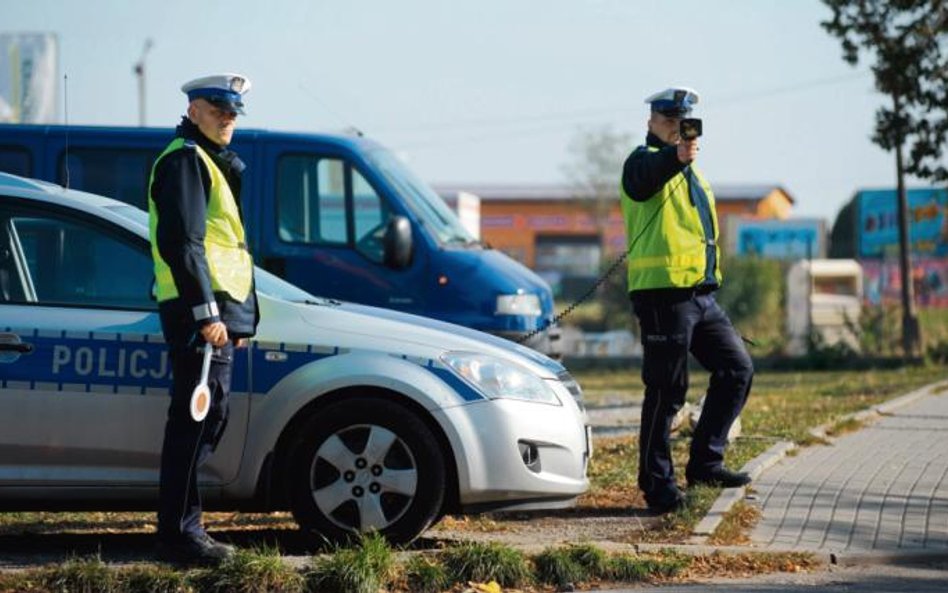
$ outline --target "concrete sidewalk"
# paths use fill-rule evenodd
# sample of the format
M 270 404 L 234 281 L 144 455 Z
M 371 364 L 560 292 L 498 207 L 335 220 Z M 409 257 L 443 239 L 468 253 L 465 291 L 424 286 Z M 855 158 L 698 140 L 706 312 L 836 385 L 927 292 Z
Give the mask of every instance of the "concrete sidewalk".
M 784 549 L 793 548 L 835 553 L 889 552 L 900 554 L 929 551 L 948 551 L 948 394 L 943 391 L 901 407 L 858 431 L 838 438 L 832 445 L 805 448 L 798 455 L 785 458 L 758 478 L 753 487 L 758 494 L 762 518 L 750 537 L 755 545 Z

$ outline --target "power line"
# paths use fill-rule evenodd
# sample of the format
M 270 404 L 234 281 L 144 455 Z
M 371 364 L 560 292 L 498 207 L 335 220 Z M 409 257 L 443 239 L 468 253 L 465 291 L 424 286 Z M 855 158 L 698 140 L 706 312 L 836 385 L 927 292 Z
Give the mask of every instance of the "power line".
M 525 139 L 540 136 L 560 133 L 562 124 L 558 124 L 554 126 L 542 126 L 531 129 L 503 130 L 489 131 L 479 134 L 475 133 L 462 136 L 456 136 L 449 139 L 433 139 L 403 142 L 396 145 L 400 149 L 422 150 L 441 147 L 454 144 L 468 144 L 512 138 Z
M 343 116 L 337 111 L 331 107 L 305 84 L 304 82 L 300 82 L 297 87 L 309 98 L 315 102 L 340 123 L 345 128 L 355 128 L 351 120 Z
M 447 121 L 423 123 L 414 125 L 380 126 L 379 129 L 393 130 L 400 129 L 423 130 L 436 130 L 453 127 L 467 127 L 498 126 L 534 122 L 579 119 L 610 113 L 625 111 L 633 111 L 637 109 L 626 105 L 620 106 L 591 108 L 555 112 L 539 115 L 508 116 L 496 118 L 484 118 L 460 119 Z
M 771 89 L 731 95 L 726 95 L 714 101 L 716 105 L 725 105 L 737 103 L 744 101 L 792 93 L 809 89 L 862 79 L 873 74 L 869 71 L 858 71 L 858 72 L 846 75 L 813 80 L 775 88 Z
M 537 115 L 507 116 L 496 118 L 476 118 L 426 123 L 408 126 L 402 125 L 373 127 L 373 130 L 382 131 L 408 130 L 408 134 L 414 136 L 426 136 L 442 133 L 464 132 L 473 127 L 480 133 L 465 136 L 461 139 L 451 140 L 452 144 L 462 140 L 482 141 L 493 137 L 500 138 L 506 137 L 519 133 L 534 135 L 551 132 L 554 128 L 559 129 L 565 124 L 641 111 L 639 106 L 618 106 L 591 108 L 553 112 Z M 732 105 L 747 101 L 799 92 L 815 88 L 848 82 L 865 78 L 872 75 L 870 71 L 860 71 L 855 73 L 806 81 L 758 91 L 743 92 L 716 98 L 713 104 L 716 107 Z M 430 139 L 403 143 L 400 147 L 429 147 L 444 142 L 440 140 Z M 483 130 L 484 127 L 499 127 L 503 129 L 492 132 Z M 536 126 L 540 122 L 548 125 Z M 520 129 L 525 126 L 529 129 Z

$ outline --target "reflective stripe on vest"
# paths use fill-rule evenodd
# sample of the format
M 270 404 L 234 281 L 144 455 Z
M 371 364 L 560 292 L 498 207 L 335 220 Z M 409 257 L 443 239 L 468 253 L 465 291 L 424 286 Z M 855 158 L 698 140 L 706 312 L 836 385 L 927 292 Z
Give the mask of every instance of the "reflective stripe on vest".
M 204 245 L 212 288 L 216 292 L 224 292 L 238 302 L 244 302 L 249 295 L 252 283 L 253 266 L 252 259 L 246 247 L 244 230 L 233 194 L 223 174 L 208 154 L 195 143 L 194 148 L 209 171 L 211 183 L 207 206 L 206 230 Z M 159 302 L 177 298 L 179 293 L 168 265 L 161 257 L 157 247 L 156 233 L 158 222 L 158 213 L 151 194 L 157 162 L 172 152 L 185 147 L 185 140 L 179 137 L 172 141 L 156 160 L 151 172 L 148 189 L 149 227 L 157 289 L 157 298 Z
M 707 237 L 698 208 L 692 203 L 684 171 L 675 175 L 657 192 L 644 202 L 635 201 L 628 196 L 620 183 L 621 205 L 625 221 L 628 249 L 628 291 L 662 288 L 684 288 L 697 286 L 705 280 L 708 249 L 713 245 L 716 261 L 720 263 L 720 250 L 717 245 L 718 227 L 713 193 L 701 174 L 691 166 L 690 181 L 699 183 L 707 197 L 711 215 L 714 237 Z M 719 286 L 722 281 L 720 267 L 715 265 L 714 276 Z M 653 147 L 647 147 L 650 152 L 658 151 Z

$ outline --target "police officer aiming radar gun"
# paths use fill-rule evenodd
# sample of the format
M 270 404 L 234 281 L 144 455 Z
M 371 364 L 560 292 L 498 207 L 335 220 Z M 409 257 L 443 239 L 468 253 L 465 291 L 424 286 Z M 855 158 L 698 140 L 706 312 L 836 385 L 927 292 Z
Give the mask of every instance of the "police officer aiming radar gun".
M 651 109 L 646 144 L 635 149 L 624 164 L 621 186 L 621 203 L 628 238 L 628 288 L 634 312 L 639 321 L 643 350 L 642 376 L 645 387 L 640 433 L 638 484 L 650 509 L 659 513 L 674 511 L 686 506 L 686 497 L 676 483 L 670 447 L 670 424 L 683 405 L 688 387 L 688 358 L 690 353 L 711 375 L 700 418 L 695 429 L 685 474 L 689 485 L 709 483 L 727 487 L 745 486 L 750 480 L 749 475 L 728 470 L 722 465 L 729 429 L 741 411 L 750 390 L 753 369 L 749 355 L 724 311 L 715 302 L 713 293 L 722 283 L 717 221 L 713 191 L 694 164 L 698 154 L 698 140 L 702 131 L 701 120 L 688 118 L 699 97 L 693 89 L 678 87 L 657 92 L 646 99 Z
M 164 560 L 213 564 L 232 556 L 235 549 L 212 539 L 203 528 L 197 471 L 217 446 L 226 426 L 234 349 L 255 333 L 259 317 L 254 287 L 252 258 L 247 248 L 240 207 L 241 179 L 245 164 L 229 149 L 238 114 L 243 114 L 243 96 L 250 88 L 250 81 L 237 74 L 219 74 L 191 80 L 181 88 L 188 98 L 188 109 L 174 137 L 153 165 L 148 194 L 149 224 L 160 318 L 172 365 L 173 382 L 161 458 L 158 527 L 158 556 Z
M 702 135 L 702 120 L 697 118 L 684 118 L 680 120 L 679 129 L 679 135 L 683 141 L 690 141 L 696 139 Z

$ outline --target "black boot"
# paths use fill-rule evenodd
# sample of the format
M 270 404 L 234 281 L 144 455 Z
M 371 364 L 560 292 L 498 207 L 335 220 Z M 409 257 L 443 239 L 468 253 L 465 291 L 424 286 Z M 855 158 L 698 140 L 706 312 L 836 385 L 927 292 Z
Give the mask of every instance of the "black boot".
M 210 566 L 215 566 L 234 556 L 236 549 L 230 545 L 218 542 L 205 533 L 200 535 L 191 535 L 172 540 L 159 540 L 156 549 L 156 557 L 161 561 L 174 563 Z
M 720 487 L 728 488 L 732 488 L 744 486 L 748 484 L 752 481 L 749 474 L 742 472 L 734 472 L 722 466 L 714 469 L 701 472 L 694 472 L 686 471 L 686 478 L 689 486 L 703 484 Z
M 655 514 L 664 514 L 681 510 L 687 507 L 687 499 L 685 494 L 677 488 L 657 495 L 652 495 L 646 494 L 645 496 L 649 511 Z

